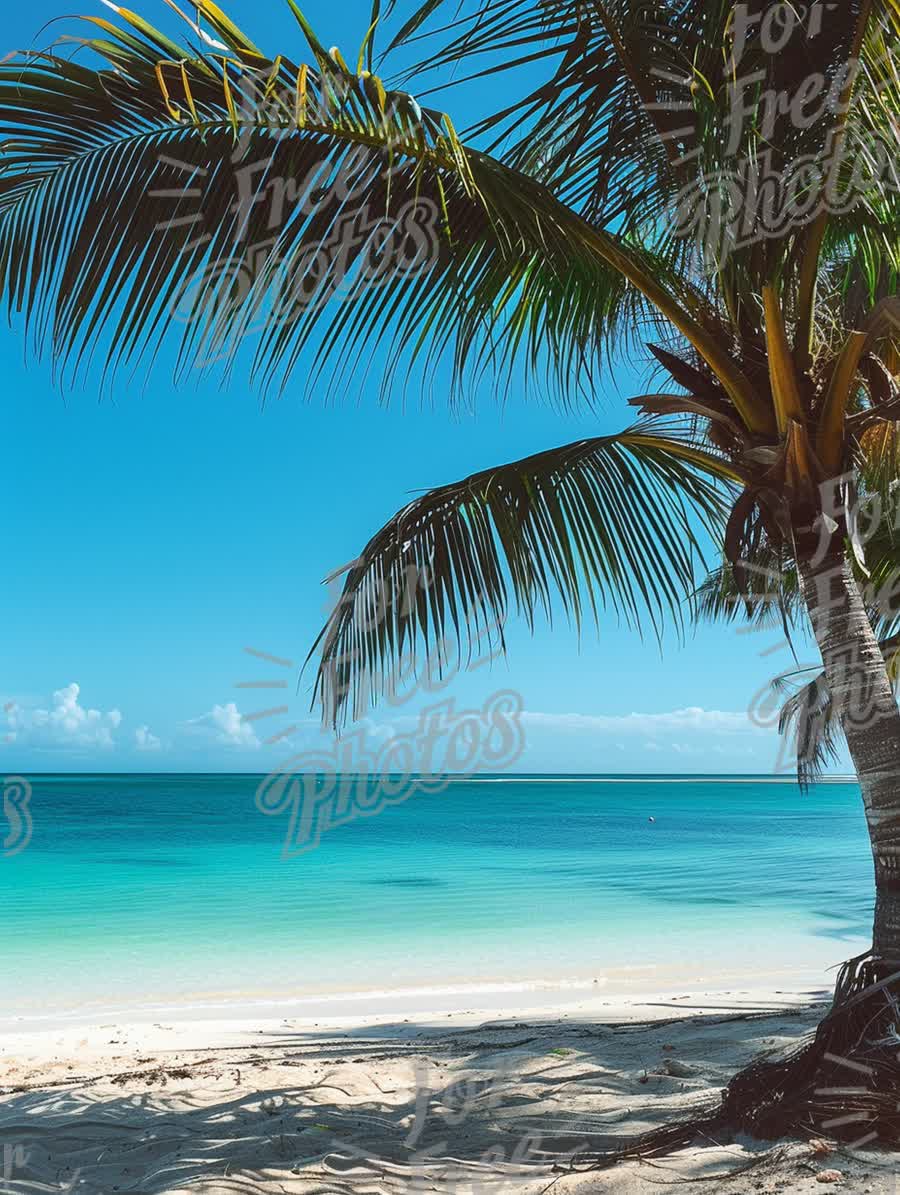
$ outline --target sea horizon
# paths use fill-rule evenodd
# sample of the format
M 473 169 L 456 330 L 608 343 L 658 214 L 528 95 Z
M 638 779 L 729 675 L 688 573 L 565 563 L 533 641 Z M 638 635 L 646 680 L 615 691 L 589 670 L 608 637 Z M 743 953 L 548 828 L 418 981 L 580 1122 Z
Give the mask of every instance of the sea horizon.
M 478 782 L 504 782 L 534 779 L 583 780 L 648 780 L 659 779 L 676 781 L 680 779 L 717 781 L 744 780 L 770 781 L 801 786 L 796 773 L 784 774 L 769 772 L 713 772 L 637 771 L 565 772 L 536 770 L 527 772 L 505 772 L 501 775 L 489 772 L 410 772 L 410 779 L 446 778 L 456 780 Z M 169 770 L 149 769 L 107 770 L 94 768 L 82 770 L 74 768 L 56 771 L 24 770 L 30 778 L 75 776 L 79 777 L 182 776 L 230 776 L 266 778 L 272 771 L 216 769 L 175 769 Z M 815 781 L 816 785 L 832 783 L 859 783 L 853 773 L 836 773 L 822 775 Z M 379 774 L 395 776 L 405 773 L 339 772 L 335 775 L 354 777 Z M 298 769 L 296 775 L 322 775 L 331 773 Z M 10 774 L 23 775 L 14 769 L 8 769 Z

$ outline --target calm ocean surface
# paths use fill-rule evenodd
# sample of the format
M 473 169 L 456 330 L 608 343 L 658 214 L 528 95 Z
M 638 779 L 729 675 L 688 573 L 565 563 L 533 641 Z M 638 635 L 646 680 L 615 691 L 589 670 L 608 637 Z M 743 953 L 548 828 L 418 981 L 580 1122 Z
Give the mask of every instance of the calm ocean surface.
M 240 775 L 32 776 L 33 838 L 25 851 L 0 860 L 5 932 L 0 987 L 0 1017 L 45 1016 L 61 1012 L 299 999 L 341 993 L 578 981 L 651 991 L 673 980 L 712 982 L 739 973 L 747 979 L 815 975 L 866 946 L 872 907 L 871 864 L 858 789 L 851 783 L 822 784 L 804 796 L 793 783 L 765 779 L 508 777 L 453 781 L 443 794 L 422 795 L 326 833 L 317 849 L 289 860 L 280 857 L 288 817 L 263 815 L 254 805 L 258 777 Z

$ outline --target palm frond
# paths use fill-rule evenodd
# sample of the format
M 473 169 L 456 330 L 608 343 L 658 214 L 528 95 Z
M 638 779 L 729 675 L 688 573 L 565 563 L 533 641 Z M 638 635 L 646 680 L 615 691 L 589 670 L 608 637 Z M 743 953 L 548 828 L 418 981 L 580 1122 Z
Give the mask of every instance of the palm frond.
M 897 163 L 900 146 L 900 81 L 896 72 L 897 16 L 895 0 L 851 0 L 832 10 L 824 0 L 774 13 L 774 5 L 738 5 L 717 0 L 611 0 L 586 5 L 580 0 L 481 0 L 463 5 L 426 0 L 400 30 L 393 44 L 423 38 L 429 50 L 413 71 L 472 64 L 484 75 L 510 72 L 528 82 L 517 96 L 515 82 L 504 85 L 516 98 L 470 130 L 506 146 L 504 159 L 550 183 L 567 202 L 599 221 L 629 228 L 679 228 L 686 270 L 694 247 L 701 251 L 705 269 L 715 274 L 735 325 L 745 332 L 759 325 L 755 296 L 763 283 L 783 274 L 797 278 L 800 322 L 811 320 L 821 245 L 834 243 L 833 222 L 841 239 L 853 238 L 871 273 L 884 261 L 897 261 Z M 774 189 L 777 219 L 752 197 Z M 774 53 L 768 41 L 786 26 L 789 36 Z M 453 17 L 443 29 L 434 25 L 444 12 Z M 810 326 L 797 330 L 800 340 L 812 334 Z
M 686 424 L 650 420 L 617 435 L 582 440 L 479 473 L 434 490 L 408 504 L 374 535 L 348 571 L 341 599 L 309 655 L 320 655 L 314 693 L 328 723 L 359 716 L 383 694 L 402 658 L 405 675 L 445 671 L 451 659 L 468 659 L 479 644 L 503 649 L 505 624 L 512 607 L 532 625 L 539 611 L 549 617 L 557 601 L 568 619 L 579 627 L 587 610 L 596 622 L 607 607 L 627 624 L 640 626 L 644 616 L 659 634 L 665 616 L 681 617 L 683 600 L 691 592 L 705 534 L 720 527 L 727 507 L 723 493 L 736 478 L 726 462 L 698 446 Z
M 797 774 L 801 787 L 806 788 L 820 778 L 828 766 L 837 761 L 842 734 L 839 716 L 834 708 L 824 675 L 822 672 L 792 692 L 783 703 L 779 716 L 778 731 L 783 736 L 791 736 L 795 742 Z M 787 688 L 787 678 L 779 678 L 776 687 Z
M 828 766 L 838 760 L 842 734 L 839 713 L 834 706 L 823 671 L 815 675 L 811 680 L 798 684 L 798 673 L 790 673 L 779 677 L 772 683 L 776 691 L 789 693 L 781 708 L 778 725 L 779 734 L 791 736 L 795 743 L 798 780 L 804 789 L 819 780 Z M 887 666 L 888 674 L 896 692 L 900 675 L 897 670 L 900 659 L 900 635 L 895 634 L 881 639 L 879 644 Z
M 352 72 L 337 52 L 327 54 L 303 21 L 313 66 L 265 55 L 208 0 L 197 7 L 216 35 L 183 48 L 123 8 L 118 23 L 96 20 L 104 36 L 79 39 L 90 56 L 105 58 L 111 69 L 77 64 L 54 53 L 0 64 L 0 124 L 8 131 L 0 171 L 0 282 L 12 314 L 24 314 L 35 349 L 49 352 L 62 377 L 74 376 L 101 352 L 110 371 L 151 361 L 169 333 L 178 338 L 177 372 L 197 367 L 233 368 L 246 339 L 256 337 L 249 373 L 263 389 L 280 388 L 301 367 L 310 381 L 336 360 L 329 382 L 334 390 L 362 378 L 377 356 L 385 384 L 417 362 L 429 373 L 443 359 L 452 363 L 457 395 L 489 368 L 498 381 L 519 362 L 531 376 L 550 374 L 563 398 L 590 391 L 592 373 L 617 333 L 655 318 L 661 307 L 689 337 L 705 337 L 734 375 L 735 367 L 697 320 L 698 297 L 660 255 L 592 226 L 538 182 L 489 156 L 463 148 L 448 117 L 385 85 L 368 71 Z
M 793 629 L 802 622 L 805 611 L 795 569 L 782 551 L 764 545 L 751 560 L 743 562 L 742 586 L 738 585 L 732 565 L 725 562 L 708 574 L 695 592 L 694 614 L 698 621 L 729 624 L 743 619 L 752 626 L 762 628 L 787 626 Z
M 483 118 L 467 132 L 474 137 L 490 136 L 493 148 L 512 140 L 507 159 L 539 177 L 552 180 L 569 203 L 609 222 L 630 219 L 637 210 L 646 226 L 661 212 L 661 199 L 667 193 L 673 163 L 686 151 L 683 110 L 688 94 L 685 70 L 698 48 L 696 34 L 699 17 L 716 12 L 718 4 L 690 4 L 678 27 L 673 27 L 664 3 L 636 4 L 615 0 L 586 5 L 575 0 L 488 0 L 449 26 L 450 39 L 438 48 L 432 44 L 443 34 L 439 27 L 425 40 L 430 54 L 411 73 L 471 62 L 482 69 L 474 76 L 521 71 L 538 72 L 540 81 L 498 112 Z M 427 30 L 429 18 L 445 6 L 427 2 L 408 20 L 393 41 L 393 47 Z

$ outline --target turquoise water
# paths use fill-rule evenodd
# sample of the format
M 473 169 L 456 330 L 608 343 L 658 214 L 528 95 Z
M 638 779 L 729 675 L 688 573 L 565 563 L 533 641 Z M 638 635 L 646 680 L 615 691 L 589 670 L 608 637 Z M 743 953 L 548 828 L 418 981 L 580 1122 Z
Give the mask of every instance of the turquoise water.
M 255 803 L 257 776 L 54 775 L 32 777 L 33 838 L 22 854 L 0 860 L 4 915 L 4 965 L 0 974 L 0 1016 L 47 1015 L 74 1009 L 307 998 L 318 994 L 584 981 L 650 989 L 673 978 L 702 982 L 732 974 L 817 975 L 866 944 L 872 905 L 871 863 L 856 784 L 826 783 L 803 795 L 793 783 L 764 779 L 508 777 L 452 781 L 443 793 L 418 796 L 325 833 L 318 848 L 293 858 L 281 858 L 287 818 L 261 814 Z

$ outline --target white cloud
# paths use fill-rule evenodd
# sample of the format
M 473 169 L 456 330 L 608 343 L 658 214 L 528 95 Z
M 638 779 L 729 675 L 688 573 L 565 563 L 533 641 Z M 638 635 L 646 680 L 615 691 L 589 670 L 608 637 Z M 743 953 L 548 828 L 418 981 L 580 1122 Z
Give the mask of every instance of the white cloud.
M 780 745 L 775 729 L 757 726 L 746 712 L 692 706 L 656 712 L 637 711 L 615 714 L 544 713 L 530 710 L 521 715 L 526 745 L 521 770 L 565 770 L 574 772 L 683 770 L 693 772 L 721 770 L 770 770 Z
M 184 724 L 189 733 L 202 735 L 222 745 L 247 748 L 256 748 L 261 744 L 251 725 L 245 721 L 234 702 L 229 702 L 224 705 L 214 705 L 211 710 L 199 717 L 188 721 Z
M 19 746 L 26 745 L 42 749 L 74 749 L 93 748 L 110 749 L 114 744 L 114 735 L 122 722 L 122 713 L 115 708 L 105 712 L 96 709 L 83 707 L 79 701 L 81 688 L 74 682 L 52 693 L 50 708 L 25 706 L 15 701 L 7 703 L 4 707 L 7 731 L 5 741 Z
M 734 733 L 761 729 L 750 719 L 747 712 L 734 712 L 704 709 L 700 707 L 687 707 L 682 709 L 658 713 L 631 713 L 623 715 L 553 714 L 526 712 L 521 717 L 526 727 L 556 731 L 582 731 L 650 734 L 697 731 Z
M 137 728 L 134 733 L 135 746 L 138 751 L 154 751 L 161 749 L 161 739 L 152 733 L 146 724 Z

